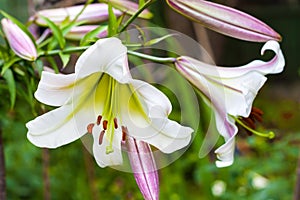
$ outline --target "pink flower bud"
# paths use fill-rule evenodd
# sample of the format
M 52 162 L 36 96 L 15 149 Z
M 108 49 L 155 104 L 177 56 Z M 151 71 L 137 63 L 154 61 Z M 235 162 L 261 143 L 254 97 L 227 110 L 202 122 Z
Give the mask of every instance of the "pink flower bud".
M 4 33 L 11 48 L 14 52 L 17 55 L 22 58 L 26 60 L 33 61 L 38 57 L 36 48 L 33 42 L 27 34 L 19 27 L 10 20 L 5 18 L 4 17 L 1 21 L 2 26 Z
M 124 12 L 127 14 L 132 15 L 139 9 L 139 5 L 136 3 L 131 1 L 125 0 L 105 0 L 102 2 L 107 2 L 111 3 L 111 5 L 115 8 Z M 153 15 L 152 14 L 149 10 L 145 9 L 140 13 L 138 17 L 146 19 L 151 19 Z
M 100 26 L 96 25 L 81 25 L 83 26 L 78 26 L 74 27 L 67 33 L 65 37 L 68 39 L 73 40 L 80 40 L 88 33 L 93 30 L 94 30 Z M 98 38 L 102 38 L 106 37 L 108 32 L 107 31 L 107 27 L 102 27 L 104 28 L 100 31 L 99 32 L 96 37 Z
M 134 176 L 138 186 L 145 200 L 159 200 L 159 180 L 155 162 L 152 152 L 150 148 L 149 144 L 142 141 L 137 140 L 127 135 L 126 139 L 126 143 L 128 155 Z
M 68 18 L 69 18 L 70 21 L 74 20 L 76 16 L 80 13 L 83 8 L 84 5 L 80 5 L 76 6 L 68 7 L 64 8 L 48 9 L 39 11 L 32 17 L 31 17 L 35 22 L 36 23 L 41 26 L 45 26 L 47 25 L 45 21 L 40 17 L 38 16 L 43 16 L 48 18 L 52 21 L 57 24 L 59 24 Z M 97 3 L 93 4 L 89 4 L 78 18 L 76 21 L 78 22 L 95 23 L 104 21 L 108 20 L 109 16 L 108 11 L 108 5 L 103 3 Z M 115 9 L 113 10 L 116 16 L 118 16 L 122 15 L 122 12 L 118 10 Z
M 281 36 L 275 31 L 267 25 L 261 21 L 245 13 L 235 9 L 219 4 L 207 1 L 201 0 L 166 0 L 170 7 L 181 14 L 184 15 L 194 21 L 199 23 L 208 28 L 220 33 L 236 38 L 243 40 L 258 42 L 265 42 L 271 40 L 281 41 Z

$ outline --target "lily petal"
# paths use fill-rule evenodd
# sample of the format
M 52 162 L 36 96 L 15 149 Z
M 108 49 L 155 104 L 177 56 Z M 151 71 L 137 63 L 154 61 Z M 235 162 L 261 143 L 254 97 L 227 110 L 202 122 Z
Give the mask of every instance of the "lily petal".
M 146 142 L 156 147 L 165 153 L 170 153 L 180 149 L 188 145 L 191 139 L 191 134 L 193 131 L 191 128 L 183 126 L 174 121 L 168 119 L 167 117 L 171 110 L 171 105 L 168 99 L 159 91 L 149 84 L 142 81 L 135 80 L 131 82 L 135 89 L 135 92 L 141 97 L 143 110 L 148 113 L 137 113 L 136 111 L 142 109 L 137 107 L 137 104 L 129 103 L 129 107 L 122 110 L 122 116 L 129 116 L 127 117 L 123 117 L 124 123 L 128 128 L 130 135 L 135 138 Z M 131 99 L 127 101 L 135 101 Z M 124 98 L 123 101 L 126 101 Z
M 235 9 L 219 4 L 207 1 L 201 0 L 167 0 L 167 2 L 171 8 L 194 21 L 198 22 L 206 27 L 223 34 L 236 38 L 249 41 L 260 42 L 266 42 L 272 40 L 281 41 L 281 36 L 275 31 L 270 27 L 263 22 L 255 18 L 250 15 Z
M 75 73 L 78 79 L 85 77 L 93 73 L 98 72 L 104 72 L 108 74 L 121 83 L 127 83 L 131 77 L 129 71 L 127 57 L 127 48 L 123 45 L 119 39 L 115 38 L 108 38 L 104 39 L 99 40 L 85 51 L 79 58 L 75 66 Z
M 42 115 L 27 123 L 26 126 L 28 129 L 27 137 L 31 143 L 39 147 L 56 148 L 74 141 L 78 139 L 86 133 L 86 126 L 82 126 L 81 124 L 77 124 L 75 117 L 69 114 L 73 111 L 73 105 L 66 105 L 61 107 Z M 87 117 L 83 120 L 87 121 L 92 120 L 88 117 L 92 115 L 86 115 Z M 86 114 L 87 110 L 82 110 L 80 114 Z
M 67 102 L 70 98 L 72 93 L 73 93 L 76 76 L 75 74 L 66 75 L 60 74 L 56 74 L 49 72 L 43 71 L 42 74 L 41 79 L 39 83 L 37 91 L 35 93 L 35 98 L 41 102 L 48 105 L 53 106 L 61 106 Z
M 102 142 L 103 143 L 99 144 L 99 139 L 101 132 L 104 128 L 101 126 L 94 126 L 93 133 L 94 142 L 93 145 L 93 154 L 98 165 L 103 168 L 107 166 L 110 166 L 121 165 L 123 161 L 122 157 L 121 148 L 122 133 L 121 128 L 116 129 L 114 135 L 113 143 L 112 143 L 114 151 L 110 153 L 106 154 L 106 147 L 110 145 L 110 142 L 109 135 L 106 134 L 108 133 L 104 133 L 103 137 Z

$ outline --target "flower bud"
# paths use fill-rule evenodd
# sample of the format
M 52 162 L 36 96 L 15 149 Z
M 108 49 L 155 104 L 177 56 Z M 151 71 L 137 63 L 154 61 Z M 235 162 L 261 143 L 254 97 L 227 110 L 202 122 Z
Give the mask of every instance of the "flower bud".
M 261 42 L 265 42 L 271 40 L 281 41 L 281 36 L 275 31 L 267 25 L 261 21 L 245 13 L 235 9 L 226 6 L 211 2 L 202 0 L 166 0 L 170 7 L 181 14 L 189 18 L 194 21 L 199 23 L 206 27 L 222 34 L 230 36 L 239 39 L 248 41 Z
M 38 57 L 36 48 L 33 42 L 29 36 L 19 27 L 10 20 L 4 17 L 1 21 L 2 26 L 3 30 L 11 49 L 13 50 L 15 54 L 22 58 L 26 60 L 33 61 Z
M 137 140 L 127 135 L 126 140 L 126 145 L 129 159 L 135 179 L 140 190 L 145 200 L 159 200 L 159 180 L 155 162 L 152 152 L 150 148 L 149 144 L 142 141 Z
M 80 26 L 77 26 L 72 28 L 65 36 L 67 39 L 74 40 L 81 40 L 85 35 L 91 31 L 92 31 L 99 27 L 98 25 L 84 25 Z M 99 32 L 96 37 L 98 38 L 102 38 L 106 37 L 108 32 L 107 31 L 107 27 L 103 27 L 103 29 L 99 31 Z
M 48 18 L 52 21 L 57 24 L 59 24 L 68 18 L 69 18 L 70 21 L 74 20 L 77 15 L 81 12 L 84 6 L 85 5 L 77 5 L 79 6 L 75 6 L 63 8 L 49 9 L 38 11 L 32 18 L 34 22 L 41 26 L 47 26 L 47 23 L 40 17 L 38 16 L 43 16 Z M 97 3 L 93 4 L 89 4 L 77 19 L 76 21 L 78 22 L 95 23 L 104 21 L 108 20 L 109 16 L 108 9 L 108 5 L 103 3 Z M 116 16 L 118 16 L 122 15 L 122 12 L 118 10 L 115 9 L 113 10 Z
M 115 8 L 124 12 L 127 14 L 132 15 L 139 9 L 139 5 L 136 3 L 131 1 L 125 0 L 103 0 L 103 2 L 111 3 L 111 5 Z M 145 9 L 140 13 L 138 17 L 146 19 L 151 19 L 153 15 L 152 14 L 149 10 Z

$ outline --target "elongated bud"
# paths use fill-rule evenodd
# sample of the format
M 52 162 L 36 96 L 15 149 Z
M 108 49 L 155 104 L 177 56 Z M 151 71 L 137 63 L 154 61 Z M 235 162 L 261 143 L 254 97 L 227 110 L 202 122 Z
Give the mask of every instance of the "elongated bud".
M 111 3 L 112 6 L 117 9 L 122 11 L 127 14 L 132 15 L 139 9 L 139 5 L 136 3 L 131 1 L 125 0 L 102 0 L 102 2 Z M 153 16 L 153 15 L 149 10 L 145 9 L 140 13 L 138 17 L 141 18 L 147 19 L 151 19 Z
M 202 0 L 166 0 L 170 7 L 181 14 L 189 18 L 194 21 L 199 23 L 206 27 L 222 34 L 226 35 L 243 40 L 249 41 L 260 42 L 265 42 L 271 40 L 281 41 L 281 36 L 275 31 L 270 27 L 263 22 L 255 18 L 250 15 L 235 9 L 222 5 Z
M 2 26 L 4 33 L 11 48 L 14 52 L 17 55 L 22 58 L 26 60 L 33 61 L 37 58 L 37 51 L 35 46 L 33 42 L 27 34 L 19 27 L 10 20 L 5 18 L 4 17 L 1 21 Z
M 48 24 L 39 16 L 43 16 L 48 18 L 52 21 L 57 24 L 59 24 L 68 18 L 69 18 L 70 21 L 74 20 L 76 16 L 80 13 L 83 8 L 84 5 L 79 5 L 77 6 L 73 6 L 64 8 L 48 9 L 39 11 L 32 17 L 31 18 L 34 22 L 41 26 L 45 26 Z M 76 22 L 95 23 L 100 22 L 108 20 L 108 5 L 103 3 L 96 3 L 94 4 L 89 4 L 85 9 L 81 15 L 77 18 Z M 122 12 L 118 10 L 115 9 L 113 10 L 116 16 L 118 16 L 122 15 Z
M 91 31 L 92 31 L 99 27 L 98 25 L 84 25 L 80 26 L 77 26 L 72 28 L 65 36 L 67 39 L 74 40 L 81 40 L 85 35 Z M 107 27 L 108 26 L 104 27 L 98 32 L 97 31 L 96 37 L 98 38 L 102 38 L 106 37 L 108 32 L 107 31 Z
M 127 135 L 126 138 L 126 144 L 128 152 L 128 155 L 134 176 L 138 186 L 145 200 L 159 200 L 159 181 L 158 174 L 154 158 L 151 150 L 149 144 L 142 141 L 135 140 L 135 139 Z

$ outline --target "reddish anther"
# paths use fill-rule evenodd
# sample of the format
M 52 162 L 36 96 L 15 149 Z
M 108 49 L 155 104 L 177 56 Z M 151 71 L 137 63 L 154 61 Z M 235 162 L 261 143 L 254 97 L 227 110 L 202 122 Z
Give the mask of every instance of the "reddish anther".
M 99 145 L 101 145 L 103 141 L 103 139 L 105 132 L 106 131 L 102 130 L 99 136 Z
M 260 115 L 263 115 L 263 111 L 260 109 L 256 107 L 252 107 L 251 113 L 256 113 Z
M 97 118 L 97 125 L 100 125 L 102 118 L 102 116 L 100 114 Z
M 117 118 L 114 118 L 114 128 L 117 129 L 118 127 Z
M 103 129 L 106 130 L 107 130 L 107 126 L 108 122 L 109 121 L 105 120 L 103 122 Z
M 121 127 L 122 129 L 122 141 L 125 141 L 126 139 L 126 135 L 128 134 L 128 130 L 127 127 L 123 126 Z
M 92 134 L 92 131 L 95 124 L 93 123 L 89 124 L 88 124 L 87 128 L 87 132 L 91 134 Z

